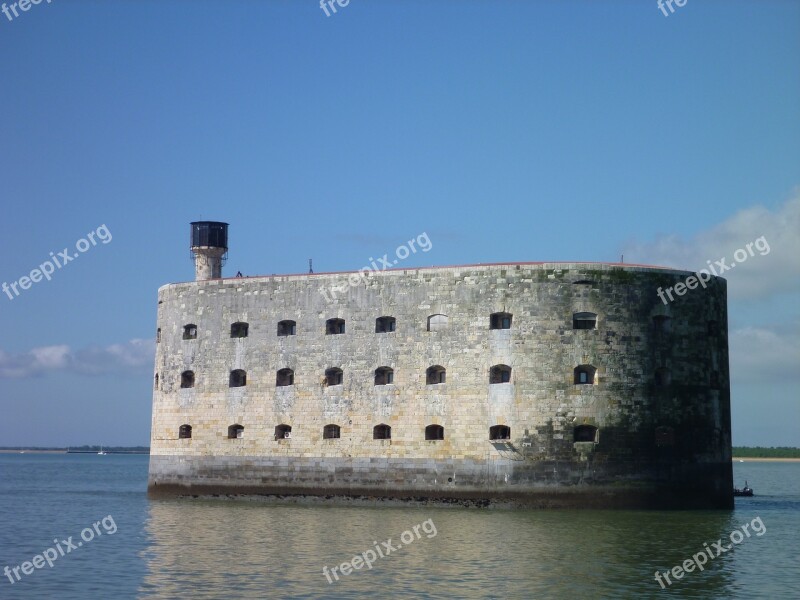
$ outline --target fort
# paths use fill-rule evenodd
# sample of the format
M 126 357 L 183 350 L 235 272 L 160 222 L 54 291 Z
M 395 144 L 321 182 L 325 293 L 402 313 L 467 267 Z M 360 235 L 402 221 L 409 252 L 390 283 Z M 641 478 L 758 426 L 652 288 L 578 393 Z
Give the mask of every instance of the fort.
M 149 483 L 150 496 L 237 496 L 305 500 L 450 502 L 545 507 L 727 508 L 733 507 L 726 283 L 720 276 L 665 305 L 656 292 L 692 275 L 686 271 L 631 264 L 534 262 L 395 269 L 369 273 L 352 286 L 349 272 L 221 278 L 229 234 L 225 222 L 192 222 L 192 247 L 197 280 L 159 288 Z M 347 290 L 333 297 L 320 293 L 334 286 Z

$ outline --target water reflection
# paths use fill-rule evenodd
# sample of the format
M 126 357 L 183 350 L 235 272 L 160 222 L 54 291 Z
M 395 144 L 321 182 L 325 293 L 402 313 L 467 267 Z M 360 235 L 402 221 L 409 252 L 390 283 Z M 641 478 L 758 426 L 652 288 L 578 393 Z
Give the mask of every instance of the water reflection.
M 146 528 L 150 546 L 144 553 L 148 573 L 140 590 L 140 597 L 165 598 L 373 597 L 377 595 L 435 598 L 510 598 L 590 596 L 650 596 L 662 591 L 654 579 L 655 570 L 666 571 L 702 550 L 703 543 L 726 537 L 741 525 L 730 512 L 513 511 L 428 508 L 371 508 L 276 505 L 245 502 L 151 501 Z M 329 585 L 321 569 L 332 568 L 391 538 L 396 547 L 402 532 L 431 518 L 438 532 L 434 538 L 426 535 L 374 562 L 372 570 L 360 569 Z M 684 598 L 728 597 L 733 579 L 732 553 L 715 559 L 705 571 L 688 574 L 667 593 L 678 592 Z

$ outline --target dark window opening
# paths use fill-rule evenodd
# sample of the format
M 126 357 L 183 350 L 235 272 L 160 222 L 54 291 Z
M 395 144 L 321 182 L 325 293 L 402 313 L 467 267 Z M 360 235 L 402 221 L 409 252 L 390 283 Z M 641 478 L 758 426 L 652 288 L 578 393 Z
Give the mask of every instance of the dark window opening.
M 375 333 L 386 333 L 395 331 L 396 324 L 396 320 L 394 317 L 384 316 L 376 319 Z
M 239 369 L 231 371 L 229 379 L 229 387 L 242 387 L 246 385 L 246 371 Z
M 574 369 L 574 384 L 578 385 L 587 384 L 594 384 L 596 369 L 591 365 L 580 365 Z
M 574 442 L 597 442 L 597 427 L 589 425 L 580 425 L 575 427 L 573 432 Z
M 154 389 L 157 390 L 158 390 L 159 384 L 159 375 L 156 373 L 154 377 Z
M 596 313 L 586 312 L 573 313 L 573 329 L 588 330 L 596 329 L 597 325 L 597 317 Z
M 717 390 L 721 389 L 720 374 L 717 370 L 710 372 L 710 385 L 711 389 Z
M 504 365 L 496 365 L 490 368 L 490 384 L 494 384 L 505 383 L 510 382 L 511 372 L 511 367 Z
M 662 315 L 658 315 L 653 317 L 654 330 L 657 334 L 668 334 L 671 330 L 671 318 L 668 316 Z
M 675 441 L 674 429 L 672 427 L 664 426 L 660 426 L 655 429 L 655 441 L 657 446 L 670 446 L 674 445 Z
M 503 425 L 496 425 L 489 428 L 489 439 L 493 441 L 496 440 L 506 440 L 510 439 L 510 427 Z
M 494 313 L 490 315 L 490 329 L 511 329 L 512 316 L 510 313 Z
M 655 381 L 656 385 L 660 387 L 664 387 L 670 385 L 671 381 L 671 373 L 669 369 L 664 367 L 662 367 L 655 370 Z
M 325 385 L 330 386 L 341 385 L 343 382 L 343 371 L 339 368 L 330 368 L 325 371 Z
M 444 383 L 446 382 L 446 372 L 445 368 L 439 365 L 435 365 L 428 368 L 426 372 L 426 385 L 432 385 Z
M 239 439 L 243 438 L 244 427 L 238 424 L 235 424 L 228 427 L 228 439 Z
M 338 439 L 341 437 L 340 432 L 340 426 L 333 424 L 328 425 L 324 426 L 323 433 L 323 439 Z
M 183 340 L 189 340 L 197 338 L 197 326 L 193 324 L 186 324 L 183 329 Z
M 156 341 L 158 343 L 160 343 L 161 339 L 161 328 L 157 328 L 157 332 Z
M 184 371 L 181 375 L 181 379 L 180 388 L 193 388 L 195 384 L 195 376 L 194 372 L 189 370 L 190 371 Z
M 444 440 L 444 428 L 439 425 L 430 425 L 425 428 L 425 440 Z
M 380 367 L 375 370 L 375 385 L 387 385 L 393 383 L 393 369 L 389 367 Z
M 294 383 L 294 371 L 289 368 L 285 368 L 277 371 L 276 384 L 277 387 L 292 386 Z
M 342 319 L 334 318 L 326 321 L 326 334 L 328 335 L 345 334 L 345 321 Z
M 290 439 L 291 435 L 292 427 L 286 424 L 281 424 L 276 426 L 274 432 L 275 440 Z
M 230 338 L 241 338 L 248 337 L 248 331 L 249 327 L 248 323 L 244 322 L 236 322 L 231 325 L 230 332 Z
M 373 429 L 373 439 L 380 440 L 386 440 L 391 439 L 391 426 L 384 424 L 378 424 Z
M 296 322 L 292 320 L 283 320 L 278 323 L 277 328 L 277 336 L 290 336 L 296 334 Z
M 179 439 L 188 439 L 192 438 L 192 425 L 184 424 L 179 427 Z

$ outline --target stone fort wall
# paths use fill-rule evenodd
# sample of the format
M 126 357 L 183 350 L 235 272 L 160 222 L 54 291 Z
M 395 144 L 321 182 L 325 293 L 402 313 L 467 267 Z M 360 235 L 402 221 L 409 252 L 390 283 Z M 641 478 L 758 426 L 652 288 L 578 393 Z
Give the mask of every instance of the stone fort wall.
M 732 498 L 726 282 L 718 277 L 664 305 L 656 291 L 683 281 L 691 273 L 657 268 L 584 263 L 529 263 L 390 270 L 359 277 L 349 273 L 220 279 L 167 285 L 158 290 L 158 329 L 149 486 L 151 494 L 222 493 L 327 495 L 411 498 L 503 499 L 539 505 L 731 506 Z M 594 328 L 574 329 L 574 313 L 596 313 Z M 426 370 L 433 365 L 445 368 L 444 383 L 426 383 Z M 510 366 L 509 381 L 489 382 L 493 366 Z M 391 384 L 376 385 L 375 372 L 380 366 L 393 369 Z M 394 317 L 394 331 L 376 333 L 376 318 Z M 342 384 L 328 384 L 324 375 L 329 368 L 342 369 Z M 328 319 L 344 320 L 344 333 L 326 333 Z M 231 371 L 245 371 L 246 385 L 231 388 Z M 279 321 L 295 321 L 294 335 L 278 335 Z M 247 323 L 247 337 L 230 337 L 233 323 Z M 390 439 L 374 439 L 375 425 L 391 426 Z M 443 439 L 426 440 L 426 427 L 443 427 Z M 277 385 L 281 369 L 292 369 L 291 385 Z M 339 438 L 325 439 L 323 433 L 327 425 L 339 426 Z M 489 322 L 494 312 L 510 315 L 509 323 Z M 196 339 L 184 339 L 184 326 L 196 325 Z M 195 375 L 190 387 L 180 387 L 186 371 Z M 179 436 L 184 425 L 191 425 L 191 438 Z

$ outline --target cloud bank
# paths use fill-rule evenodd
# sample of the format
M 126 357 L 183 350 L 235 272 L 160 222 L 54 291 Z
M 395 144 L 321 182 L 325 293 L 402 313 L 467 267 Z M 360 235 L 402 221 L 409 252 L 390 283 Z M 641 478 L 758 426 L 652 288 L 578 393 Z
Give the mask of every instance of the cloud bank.
M 726 271 L 722 276 L 728 280 L 728 291 L 730 299 L 753 299 L 764 298 L 777 293 L 800 290 L 800 190 L 796 190 L 792 198 L 776 209 L 771 210 L 759 205 L 740 211 L 714 227 L 687 240 L 675 235 L 664 236 L 651 242 L 633 242 L 625 247 L 624 254 L 631 263 L 652 264 L 694 271 L 708 267 L 707 262 L 713 263 L 724 257 L 730 265 L 736 251 L 763 236 L 769 244 L 769 252 L 762 255 L 758 250 L 744 261 L 738 263 L 734 269 Z
M 85 375 L 101 375 L 111 373 L 122 373 L 153 367 L 155 352 L 155 339 L 132 339 L 126 343 L 116 344 L 104 347 L 91 347 L 75 350 L 66 345 L 59 345 L 36 347 L 25 353 L 10 354 L 0 350 L 0 378 L 11 379 L 18 379 L 38 376 L 57 371 L 78 373 Z

